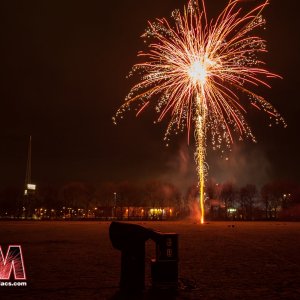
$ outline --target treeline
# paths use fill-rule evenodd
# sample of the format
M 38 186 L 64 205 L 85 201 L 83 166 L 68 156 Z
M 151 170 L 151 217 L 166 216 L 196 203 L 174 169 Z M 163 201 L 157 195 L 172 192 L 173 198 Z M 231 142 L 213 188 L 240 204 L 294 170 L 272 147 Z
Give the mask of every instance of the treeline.
M 290 181 L 278 180 L 270 182 L 264 185 L 259 190 L 254 184 L 249 184 L 239 187 L 230 182 L 219 184 L 212 180 L 209 180 L 206 188 L 207 202 L 207 211 L 209 211 L 211 219 L 237 219 L 241 220 L 278 219 L 300 219 L 300 188 L 299 184 Z
M 111 182 L 105 182 L 97 185 L 81 182 L 71 182 L 61 186 L 45 185 L 38 186 L 35 193 L 24 196 L 24 190 L 16 187 L 8 187 L 0 190 L 0 217 L 18 217 L 23 216 L 30 217 L 38 211 L 41 215 L 41 209 L 49 216 L 59 216 L 66 215 L 66 211 L 71 210 L 82 217 L 97 216 L 95 212 L 98 208 L 110 208 L 114 207 L 125 208 L 135 207 L 146 208 L 171 208 L 177 217 L 186 217 L 196 212 L 199 192 L 196 184 L 191 186 L 185 191 L 180 191 L 174 184 L 157 180 L 150 180 L 146 182 L 140 183 L 126 181 L 117 183 Z M 255 185 L 251 184 L 240 187 L 231 182 L 219 183 L 209 179 L 206 185 L 206 196 L 205 207 L 207 219 L 218 220 L 234 219 L 238 220 L 283 219 L 300 219 L 300 185 L 289 181 L 273 181 L 266 184 L 259 189 Z
M 166 207 L 173 206 L 180 207 L 181 195 L 178 190 L 173 184 L 156 180 L 151 180 L 143 183 L 137 183 L 126 181 L 117 183 L 109 182 L 102 183 L 96 186 L 88 183 L 80 182 L 71 182 L 59 187 L 47 185 L 43 186 L 38 186 L 36 191 L 25 197 L 24 190 L 14 187 L 10 187 L 3 189 L 0 193 L 0 216 L 17 216 L 24 215 L 23 210 L 27 211 L 27 216 L 42 208 L 48 211 L 59 211 L 70 208 L 73 211 L 83 210 L 87 216 L 89 210 L 95 210 L 95 208 L 116 207 Z

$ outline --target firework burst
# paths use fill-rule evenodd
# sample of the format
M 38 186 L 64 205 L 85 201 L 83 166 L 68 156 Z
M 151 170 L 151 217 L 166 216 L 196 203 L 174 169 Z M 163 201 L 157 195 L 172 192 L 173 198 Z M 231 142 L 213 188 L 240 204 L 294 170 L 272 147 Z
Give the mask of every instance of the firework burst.
M 266 80 L 279 76 L 264 69 L 264 63 L 257 57 L 262 53 L 267 52 L 264 39 L 252 34 L 254 30 L 265 25 L 265 21 L 260 14 L 270 2 L 266 1 L 247 12 L 243 12 L 238 6 L 239 0 L 231 0 L 215 20 L 208 20 L 204 1 L 199 5 L 198 0 L 190 0 L 182 13 L 176 9 L 172 14 L 172 22 L 168 21 L 164 18 L 149 23 L 149 27 L 142 37 L 148 42 L 148 50 L 137 55 L 142 58 L 143 62 L 134 65 L 131 74 L 137 73 L 140 77 L 140 81 L 134 85 L 126 98 L 125 102 L 117 112 L 116 117 L 121 115 L 136 102 L 137 117 L 151 102 L 155 102 L 155 106 L 159 115 L 158 121 L 163 120 L 165 116 L 170 115 L 170 121 L 166 131 L 165 141 L 168 141 L 170 135 L 187 129 L 189 142 L 191 132 L 195 133 L 196 150 L 195 154 L 199 179 L 199 186 L 201 218 L 201 223 L 204 223 L 204 187 L 207 170 L 205 161 L 207 140 L 210 140 L 214 149 L 220 148 L 224 145 L 229 148 L 235 138 L 250 138 L 255 142 L 255 138 L 245 118 L 246 110 L 249 103 L 254 107 L 267 113 L 277 123 L 281 122 L 285 124 L 281 116 L 271 104 L 252 90 L 259 85 L 270 87 Z

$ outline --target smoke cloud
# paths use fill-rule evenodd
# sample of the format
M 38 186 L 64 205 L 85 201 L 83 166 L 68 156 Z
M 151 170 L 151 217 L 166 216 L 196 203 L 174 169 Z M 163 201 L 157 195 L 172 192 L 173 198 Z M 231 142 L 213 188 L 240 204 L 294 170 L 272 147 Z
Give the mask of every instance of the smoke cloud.
M 255 184 L 259 188 L 272 178 L 272 166 L 263 149 L 258 146 L 258 144 L 253 144 L 245 142 L 233 144 L 232 150 L 225 154 L 223 154 L 219 151 L 215 151 L 208 149 L 207 157 L 208 169 L 208 178 L 213 178 L 216 182 L 223 183 L 229 181 L 238 186 L 243 186 L 247 184 Z M 173 183 L 184 195 L 189 187 L 197 182 L 196 163 L 194 157 L 194 147 L 188 146 L 186 143 L 182 142 L 179 147 L 177 152 L 166 162 L 166 171 L 159 179 Z
M 268 181 L 271 177 L 272 167 L 263 149 L 259 148 L 257 144 L 239 143 L 233 145 L 232 151 L 228 153 L 228 155 L 221 156 L 219 152 L 210 153 L 209 160 L 209 177 L 213 177 L 216 181 L 221 183 L 223 182 L 230 181 L 239 186 L 243 186 L 247 184 L 254 184 L 260 187 Z

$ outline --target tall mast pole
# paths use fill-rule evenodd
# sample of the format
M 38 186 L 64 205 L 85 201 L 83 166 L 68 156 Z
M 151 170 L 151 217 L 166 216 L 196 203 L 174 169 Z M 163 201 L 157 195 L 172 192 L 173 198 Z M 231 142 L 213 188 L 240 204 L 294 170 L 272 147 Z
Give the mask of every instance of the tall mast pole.
M 25 185 L 25 189 L 27 189 L 27 185 L 31 183 L 31 150 L 32 136 L 30 135 L 28 147 L 28 151 L 27 164 L 26 170 Z

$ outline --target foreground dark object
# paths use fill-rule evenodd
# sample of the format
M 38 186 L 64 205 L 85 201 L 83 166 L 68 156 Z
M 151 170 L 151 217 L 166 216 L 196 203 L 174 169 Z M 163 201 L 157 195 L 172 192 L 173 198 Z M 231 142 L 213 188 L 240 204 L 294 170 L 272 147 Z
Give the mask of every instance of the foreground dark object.
M 178 235 L 175 233 L 161 233 L 138 225 L 116 222 L 112 222 L 109 229 L 110 237 L 113 247 L 121 251 L 121 271 L 120 288 L 124 290 L 140 291 L 145 288 L 145 243 L 149 238 L 156 242 L 156 258 L 151 261 L 152 279 L 153 287 L 160 288 L 176 288 L 178 283 Z
M 244 300 L 263 299 L 277 299 L 300 300 L 300 294 L 300 223 L 281 222 L 211 222 L 204 226 L 196 225 L 192 222 L 145 222 L 137 224 L 163 232 L 177 232 L 180 237 L 179 285 L 173 300 L 194 300 L 198 299 L 213 300 L 220 299 L 225 300 L 240 299 Z M 58 300 L 69 299 L 80 300 L 95 299 L 100 300 L 129 299 L 148 300 L 171 299 L 169 291 L 159 290 L 155 293 L 151 289 L 136 297 L 128 296 L 116 297 L 122 293 L 119 288 L 120 274 L 120 252 L 113 248 L 108 233 L 111 222 L 0 222 L 0 243 L 4 252 L 8 245 L 21 244 L 28 281 L 27 288 L 18 287 L 0 288 L 0 300 L 39 300 Z M 155 243 L 149 240 L 146 244 L 146 261 L 156 256 Z M 150 267 L 146 263 L 145 287 L 151 285 Z M 227 227 L 232 224 L 236 227 Z

